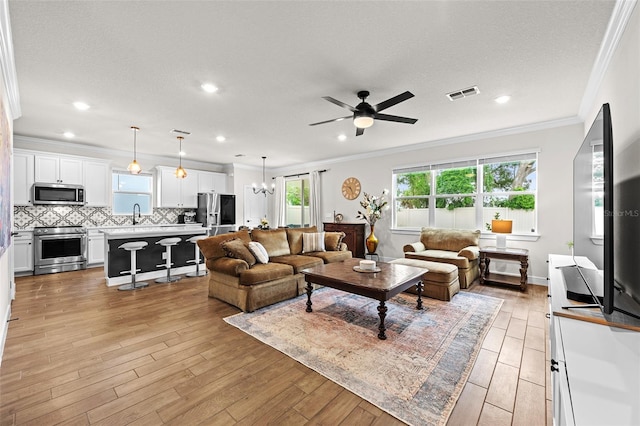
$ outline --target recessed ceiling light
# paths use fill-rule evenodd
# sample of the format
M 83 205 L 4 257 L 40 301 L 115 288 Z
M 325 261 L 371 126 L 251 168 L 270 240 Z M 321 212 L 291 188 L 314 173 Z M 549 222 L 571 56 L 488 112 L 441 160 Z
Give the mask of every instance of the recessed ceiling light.
M 184 156 L 187 154 L 183 151 L 179 151 L 179 156 Z
M 226 137 L 222 135 L 220 135 L 216 137 L 216 139 L 218 142 L 222 142 L 226 141 Z
M 494 99 L 496 103 L 503 104 L 509 101 L 510 100 L 510 96 L 506 95 L 502 95 L 504 96 L 500 96 Z
M 340 141 L 345 141 L 347 138 L 348 137 L 344 134 L 341 134 L 336 138 Z
M 67 131 L 62 134 L 67 138 L 74 138 L 75 136 L 75 134 L 69 131 Z
M 77 101 L 73 103 L 73 105 L 76 109 L 84 111 L 85 110 L 89 109 L 90 107 L 87 103 L 79 101 Z
M 214 93 L 218 91 L 219 90 L 218 87 L 211 83 L 203 83 L 201 86 L 201 87 L 205 92 L 210 93 Z

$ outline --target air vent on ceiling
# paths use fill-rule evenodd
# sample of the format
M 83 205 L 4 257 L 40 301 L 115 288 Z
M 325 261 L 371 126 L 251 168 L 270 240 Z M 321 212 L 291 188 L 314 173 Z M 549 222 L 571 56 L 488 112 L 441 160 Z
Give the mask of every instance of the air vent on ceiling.
M 472 87 L 457 91 L 446 94 L 447 97 L 452 101 L 471 96 L 480 93 L 478 87 L 474 86 Z
M 244 154 L 236 154 L 233 156 L 238 157 L 242 157 L 246 155 Z
M 191 132 L 175 129 L 173 129 L 169 132 L 171 133 L 185 135 L 190 135 L 191 133 Z

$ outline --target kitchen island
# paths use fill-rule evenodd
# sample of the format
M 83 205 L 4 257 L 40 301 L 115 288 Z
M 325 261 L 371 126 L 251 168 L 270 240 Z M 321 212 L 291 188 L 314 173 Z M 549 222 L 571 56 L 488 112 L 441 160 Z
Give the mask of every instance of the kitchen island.
M 108 286 L 113 286 L 127 283 L 131 281 L 130 270 L 130 252 L 117 247 L 125 243 L 135 241 L 145 241 L 149 245 L 137 252 L 137 266 L 139 270 L 136 276 L 137 281 L 151 280 L 166 276 L 166 272 L 164 255 L 166 248 L 156 243 L 160 240 L 169 237 L 178 237 L 183 240 L 172 248 L 172 275 L 177 275 L 195 271 L 195 264 L 187 262 L 194 259 L 195 255 L 194 245 L 186 240 L 197 235 L 206 235 L 207 227 L 189 225 L 151 226 L 140 225 L 123 228 L 107 228 L 99 230 L 105 234 L 105 257 L 104 268 L 106 281 Z

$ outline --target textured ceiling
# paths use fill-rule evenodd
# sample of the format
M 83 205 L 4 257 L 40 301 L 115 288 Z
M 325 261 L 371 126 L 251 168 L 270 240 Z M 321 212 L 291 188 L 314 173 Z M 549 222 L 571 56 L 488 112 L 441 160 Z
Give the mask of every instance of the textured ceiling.
M 612 12 L 614 1 L 390 1 L 386 2 L 308 1 L 188 1 L 9 1 L 22 115 L 14 124 L 15 134 L 64 141 L 63 131 L 72 131 L 76 136 L 71 142 L 128 151 L 132 150 L 131 126 L 139 126 L 138 152 L 176 157 L 179 147 L 171 128 L 191 131 L 182 144 L 188 158 L 215 163 L 261 164 L 261 155 L 268 156 L 268 167 L 280 167 L 488 131 L 576 116 Z M 416 96 L 384 112 L 419 119 L 415 125 L 377 122 L 357 139 L 351 119 L 312 127 L 307 124 L 344 116 L 350 112 L 322 99 L 328 95 L 353 106 L 358 103 L 357 90 L 369 90 L 372 105 L 408 90 Z M 444 94 L 477 85 L 479 95 L 452 102 Z M 216 94 L 206 94 L 199 86 L 207 80 L 221 88 Z M 76 111 L 70 103 L 80 99 L 92 105 L 88 111 Z M 502 94 L 512 95 L 510 102 L 501 106 L 492 100 Z M 214 139 L 220 133 L 228 139 L 221 144 Z M 336 139 L 341 132 L 348 136 L 344 142 Z

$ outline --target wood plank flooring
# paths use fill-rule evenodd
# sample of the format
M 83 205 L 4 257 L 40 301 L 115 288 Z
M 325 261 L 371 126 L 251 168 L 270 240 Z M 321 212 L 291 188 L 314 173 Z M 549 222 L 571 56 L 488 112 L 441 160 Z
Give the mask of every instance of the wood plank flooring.
M 207 296 L 208 277 L 186 278 L 176 283 L 151 286 L 135 292 L 122 292 L 106 287 L 101 267 L 82 271 L 16 278 L 16 294 L 0 374 L 0 425 L 124 425 L 267 424 L 290 425 L 394 425 L 402 423 L 366 401 L 295 361 L 224 322 L 221 318 L 240 312 L 235 308 Z M 524 294 L 517 289 L 475 285 L 469 290 L 505 299 L 503 307 L 486 338 L 469 379 L 449 420 L 448 425 L 551 425 L 548 334 L 546 287 L 530 285 Z

